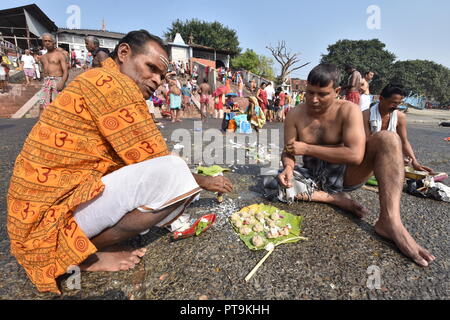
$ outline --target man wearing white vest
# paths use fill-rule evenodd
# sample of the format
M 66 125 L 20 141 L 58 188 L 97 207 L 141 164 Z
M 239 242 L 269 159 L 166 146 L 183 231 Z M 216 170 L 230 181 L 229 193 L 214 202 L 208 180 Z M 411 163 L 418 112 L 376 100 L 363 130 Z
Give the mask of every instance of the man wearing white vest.
M 393 84 L 389 84 L 382 90 L 380 97 L 380 101 L 367 110 L 363 112 L 364 125 L 367 138 L 373 134 L 385 130 L 395 132 L 399 135 L 402 143 L 402 149 L 406 162 L 410 164 L 416 171 L 425 171 L 430 173 L 434 173 L 433 170 L 418 163 L 411 145 L 407 136 L 407 130 L 406 115 L 403 113 L 398 111 L 397 109 L 406 95 L 405 88 L 401 85 Z

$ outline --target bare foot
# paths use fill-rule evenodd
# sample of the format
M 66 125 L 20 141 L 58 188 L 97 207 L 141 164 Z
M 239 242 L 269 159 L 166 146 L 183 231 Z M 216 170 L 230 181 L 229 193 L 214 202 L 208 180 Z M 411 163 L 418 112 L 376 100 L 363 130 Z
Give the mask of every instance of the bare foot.
M 367 208 L 365 207 L 361 204 L 351 198 L 351 196 L 346 193 L 339 193 L 332 196 L 336 199 L 333 202 L 333 204 L 343 209 L 352 213 L 358 217 L 359 218 L 363 218 L 368 212 Z
M 429 263 L 435 260 L 435 257 L 429 252 L 425 249 L 418 245 L 406 229 L 401 223 L 396 225 L 392 224 L 383 223 L 379 220 L 375 225 L 375 229 L 376 233 L 385 238 L 393 241 L 397 246 L 403 254 L 410 258 L 419 265 L 423 267 L 428 267 Z
M 97 252 L 86 259 L 80 266 L 81 271 L 94 272 L 109 272 L 126 271 L 134 268 L 140 261 L 146 252 L 146 248 L 137 249 L 122 247 L 114 246 L 105 249 L 101 252 Z

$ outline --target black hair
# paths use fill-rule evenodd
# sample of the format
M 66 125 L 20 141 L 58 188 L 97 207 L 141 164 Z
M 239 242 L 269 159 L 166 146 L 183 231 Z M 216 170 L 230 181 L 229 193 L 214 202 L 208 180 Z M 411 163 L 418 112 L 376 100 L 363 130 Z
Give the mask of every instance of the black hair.
M 159 37 L 151 34 L 147 31 L 142 29 L 141 30 L 133 31 L 129 32 L 126 36 L 121 39 L 115 49 L 110 55 L 113 59 L 117 58 L 118 52 L 117 52 L 120 45 L 125 43 L 129 45 L 132 49 L 133 55 L 136 54 L 143 53 L 145 49 L 145 44 L 150 41 L 154 41 L 155 42 L 164 49 L 168 56 L 170 56 L 168 47 L 164 41 Z
M 349 70 L 354 69 L 354 66 L 350 64 L 346 64 L 348 65 L 345 65 L 344 69 L 345 71 Z
M 328 86 L 333 81 L 333 88 L 336 89 L 340 84 L 341 78 L 341 74 L 339 70 L 336 65 L 324 63 L 317 66 L 311 71 L 309 75 L 307 80 L 309 84 L 323 88 Z
M 368 71 L 364 73 L 364 76 L 368 75 L 370 73 L 375 73 L 372 71 Z
M 400 84 L 388 84 L 382 91 L 380 95 L 381 96 L 384 98 L 390 98 L 392 95 L 397 94 L 401 95 L 402 97 L 406 97 L 406 91 L 404 86 Z

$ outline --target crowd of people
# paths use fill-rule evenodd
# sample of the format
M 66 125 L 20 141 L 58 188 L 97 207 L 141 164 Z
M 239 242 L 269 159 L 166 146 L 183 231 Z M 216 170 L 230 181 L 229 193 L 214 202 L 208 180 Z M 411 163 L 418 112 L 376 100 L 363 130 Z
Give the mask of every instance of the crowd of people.
M 28 86 L 32 85 L 34 80 L 38 83 L 44 82 L 44 88 L 49 86 L 49 80 L 53 77 L 64 77 L 63 68 L 58 57 L 55 61 L 54 57 L 61 56 L 67 66 L 67 70 L 74 69 L 80 69 L 84 71 L 91 68 L 100 67 L 102 62 L 108 58 L 110 53 L 108 49 L 100 47 L 98 38 L 89 35 L 85 39 L 86 52 L 83 50 L 77 54 L 76 50 L 72 48 L 70 52 L 60 47 L 56 47 L 56 42 L 53 35 L 46 33 L 41 37 L 43 46 L 26 49 L 22 52 L 20 50 L 10 57 L 8 50 L 0 51 L 0 87 L 1 93 L 8 93 L 10 71 L 15 70 L 23 70 L 24 74 L 24 85 Z M 60 87 L 61 90 L 65 84 L 65 80 Z M 49 38 L 51 41 L 46 45 L 45 43 Z

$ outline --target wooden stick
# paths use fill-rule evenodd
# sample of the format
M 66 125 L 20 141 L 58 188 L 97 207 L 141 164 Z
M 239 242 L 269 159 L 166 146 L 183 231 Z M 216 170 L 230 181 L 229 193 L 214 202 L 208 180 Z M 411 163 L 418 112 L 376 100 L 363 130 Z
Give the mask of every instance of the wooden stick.
M 374 187 L 366 186 L 361 187 L 366 190 L 367 190 L 375 192 L 377 192 L 378 194 L 379 190 L 379 189 Z
M 245 279 L 246 282 L 248 282 L 251 278 L 257 271 L 260 267 L 265 261 L 273 252 L 275 248 L 275 247 L 267 253 L 254 268 L 247 276 Z
M 294 238 L 290 238 L 286 239 L 275 245 L 274 245 L 273 249 L 269 250 L 269 251 L 260 261 L 247 276 L 246 275 L 245 281 L 248 282 L 261 266 L 273 252 L 276 247 L 289 241 L 294 240 L 298 240 L 296 239 L 303 240 L 308 240 L 307 238 L 303 237 L 292 237 Z

